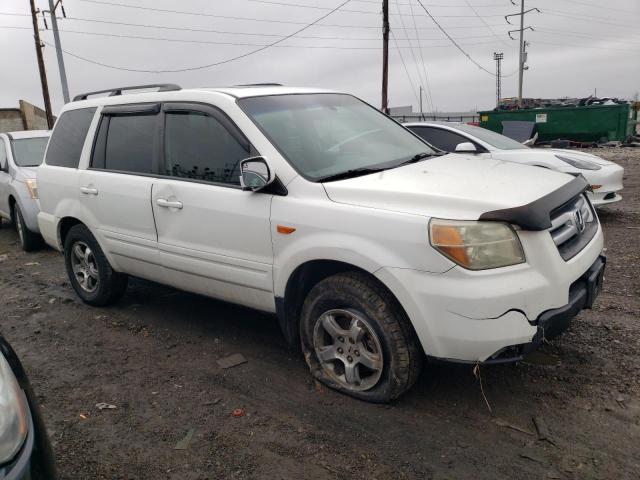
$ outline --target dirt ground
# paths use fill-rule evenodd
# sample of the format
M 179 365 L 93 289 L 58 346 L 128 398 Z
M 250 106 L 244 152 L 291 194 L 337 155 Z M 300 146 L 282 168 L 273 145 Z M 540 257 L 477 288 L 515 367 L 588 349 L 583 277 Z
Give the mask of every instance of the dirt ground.
M 608 264 L 604 290 L 594 310 L 584 312 L 575 319 L 569 331 L 518 365 L 482 367 L 481 374 L 486 403 L 471 366 L 429 365 L 415 387 L 397 402 L 386 406 L 367 404 L 315 386 L 300 355 L 287 349 L 274 317 L 141 281 L 133 281 L 123 301 L 113 308 L 92 308 L 79 303 L 68 284 L 61 255 L 49 249 L 28 255 L 17 250 L 15 232 L 5 225 L 0 234 L 0 293 L 2 301 L 0 328 L 20 355 L 39 396 L 63 479 L 312 479 L 472 479 L 638 479 L 640 472 L 640 149 L 603 149 L 595 152 L 626 167 L 624 201 L 599 212 L 605 230 Z M 249 362 L 223 371 L 215 360 L 240 352 Z M 536 433 L 534 416 L 547 428 L 546 440 Z M 117 410 L 98 410 L 96 403 L 114 404 Z M 178 443 L 191 435 L 185 449 L 175 449 Z M 246 415 L 236 418 L 230 414 L 239 407 Z

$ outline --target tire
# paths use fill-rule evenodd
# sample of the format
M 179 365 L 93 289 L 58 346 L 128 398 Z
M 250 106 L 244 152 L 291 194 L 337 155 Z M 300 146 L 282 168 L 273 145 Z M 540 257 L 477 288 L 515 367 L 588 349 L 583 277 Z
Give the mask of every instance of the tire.
M 95 238 L 86 226 L 80 224 L 72 227 L 65 238 L 64 249 L 65 263 L 70 282 L 76 293 L 85 303 L 95 306 L 104 306 L 115 302 L 123 296 L 126 290 L 128 282 L 128 276 L 113 270 Z
M 27 228 L 19 206 L 16 202 L 14 209 L 15 228 L 18 234 L 20 246 L 24 252 L 31 252 L 40 249 L 42 246 L 42 236 L 31 231 Z
M 397 301 L 387 289 L 366 274 L 357 272 L 345 272 L 328 277 L 313 287 L 304 302 L 301 314 L 301 342 L 304 355 L 313 376 L 325 385 L 356 398 L 376 403 L 385 403 L 397 398 L 414 384 L 422 369 L 424 355 L 410 321 Z

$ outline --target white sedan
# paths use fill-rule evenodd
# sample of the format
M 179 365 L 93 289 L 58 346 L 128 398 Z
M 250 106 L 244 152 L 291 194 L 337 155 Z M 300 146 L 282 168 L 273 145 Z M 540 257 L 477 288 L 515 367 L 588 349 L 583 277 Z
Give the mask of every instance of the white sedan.
M 427 142 L 443 151 L 472 153 L 490 158 L 538 166 L 572 174 L 582 174 L 591 185 L 593 193 L 588 192 L 593 205 L 601 205 L 616 202 L 622 199 L 618 192 L 623 188 L 622 182 L 624 170 L 621 166 L 591 154 L 572 150 L 542 148 L 538 149 L 530 148 L 508 137 L 486 129 L 462 123 L 436 122 L 404 123 L 404 125 Z

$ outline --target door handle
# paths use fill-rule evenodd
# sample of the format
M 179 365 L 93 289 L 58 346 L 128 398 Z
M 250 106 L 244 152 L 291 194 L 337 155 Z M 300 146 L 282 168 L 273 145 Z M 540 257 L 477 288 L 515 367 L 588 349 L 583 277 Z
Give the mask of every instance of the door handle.
M 184 207 L 183 206 L 182 202 L 178 201 L 171 201 L 161 198 L 156 199 L 156 204 L 161 207 L 170 208 L 182 209 Z
M 83 194 L 94 195 L 98 195 L 98 189 L 96 188 L 82 186 L 81 185 L 80 190 Z

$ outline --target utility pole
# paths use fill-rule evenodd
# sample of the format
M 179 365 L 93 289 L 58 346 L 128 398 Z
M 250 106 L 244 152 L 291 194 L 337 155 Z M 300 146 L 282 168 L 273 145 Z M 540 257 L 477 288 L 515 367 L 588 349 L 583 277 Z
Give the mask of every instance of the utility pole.
M 504 54 L 501 52 L 494 52 L 493 57 L 496 62 L 496 106 L 498 106 L 501 98 L 501 61 L 503 60 Z
M 422 95 L 423 89 L 422 85 L 419 86 L 419 87 L 419 93 L 420 115 L 422 120 L 424 120 Z
M 50 129 L 52 128 L 54 123 L 53 118 L 50 99 L 47 79 L 44 61 L 42 52 L 43 44 L 41 43 L 37 18 L 38 11 L 35 6 L 35 0 L 30 0 L 34 36 L 38 65 L 40 76 L 43 95 L 45 109 L 48 127 Z
M 524 58 L 524 16 L 525 0 L 520 0 L 521 5 L 520 18 L 520 25 L 519 48 L 519 65 L 518 88 L 518 106 L 522 109 L 522 94 L 523 86 Z
M 525 11 L 525 0 L 520 0 L 520 12 L 514 14 L 506 15 L 505 19 L 510 25 L 509 17 L 514 16 L 520 16 L 520 28 L 517 30 L 513 30 L 508 32 L 509 37 L 512 39 L 511 32 L 519 31 L 519 54 L 518 97 L 518 107 L 522 107 L 523 76 L 523 72 L 529 67 L 524 66 L 527 58 L 526 53 L 526 48 L 527 44 L 524 39 L 524 30 L 533 30 L 533 28 L 529 26 L 525 28 L 524 25 L 524 18 L 526 14 L 532 11 L 540 12 L 539 8 L 532 8 Z M 516 5 L 512 0 L 511 1 L 512 5 Z
M 70 99 L 67 78 L 60 38 L 56 15 L 56 10 L 58 6 L 60 6 L 64 17 L 66 17 L 64 7 L 61 2 L 63 0 L 58 0 L 54 2 L 54 0 L 49 0 L 49 10 L 48 12 L 50 15 L 58 63 L 64 102 L 69 103 Z
M 388 102 L 388 54 L 389 32 L 390 29 L 389 24 L 389 7 L 388 0 L 383 0 L 383 54 L 382 77 L 382 102 L 381 109 L 383 113 L 387 114 L 389 113 Z

